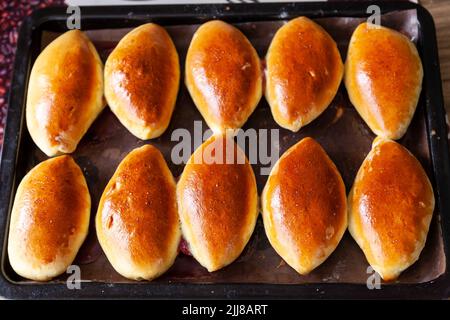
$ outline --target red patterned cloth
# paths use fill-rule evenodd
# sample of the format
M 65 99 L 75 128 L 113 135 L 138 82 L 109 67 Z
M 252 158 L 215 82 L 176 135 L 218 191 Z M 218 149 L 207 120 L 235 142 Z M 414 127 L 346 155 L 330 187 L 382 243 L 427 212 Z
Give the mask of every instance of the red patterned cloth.
M 19 27 L 24 18 L 32 13 L 34 9 L 42 8 L 53 5 L 62 5 L 65 0 L 32 0 L 28 1 L 24 0 L 1 0 L 0 3 L 0 150 L 3 142 L 3 136 L 7 110 L 7 99 L 14 59 L 17 42 Z

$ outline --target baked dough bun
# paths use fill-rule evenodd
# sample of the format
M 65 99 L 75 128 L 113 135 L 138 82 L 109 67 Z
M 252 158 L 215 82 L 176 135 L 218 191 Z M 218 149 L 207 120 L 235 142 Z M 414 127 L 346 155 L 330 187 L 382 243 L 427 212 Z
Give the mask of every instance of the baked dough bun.
M 343 76 L 344 69 L 341 57 L 335 42 L 323 28 L 306 17 L 299 17 L 288 22 L 277 31 L 271 43 L 266 56 L 266 79 L 265 96 L 271 108 L 272 114 L 276 122 L 282 127 L 295 132 L 315 119 L 327 108 L 336 94 Z
M 205 23 L 195 33 L 188 49 L 185 67 L 185 83 L 195 104 L 210 128 L 216 133 L 223 133 L 228 129 L 233 130 L 238 129 L 245 123 L 256 107 L 262 95 L 262 74 L 260 60 L 256 51 L 246 37 L 236 27 L 218 20 Z
M 109 56 L 105 64 L 105 96 L 110 107 L 121 123 L 135 136 L 144 140 L 159 137 L 168 127 L 175 105 L 179 87 L 180 71 L 178 55 L 175 47 L 169 35 L 164 28 L 152 23 L 148 23 L 134 29 L 124 36 Z
M 53 41 L 43 50 L 34 63 L 29 79 L 26 108 L 26 120 L 28 129 L 33 140 L 36 144 L 46 155 L 51 156 L 63 153 L 71 153 L 76 149 L 77 145 L 92 123 L 105 106 L 103 98 L 103 65 L 95 48 L 86 35 L 78 30 L 71 30 L 63 34 Z
M 364 161 L 358 172 L 348 198 L 349 214 L 349 231 L 363 251 L 368 261 L 375 271 L 379 273 L 384 280 L 396 280 L 400 273 L 417 261 L 425 243 L 435 205 L 433 190 L 427 175 L 418 160 L 406 149 L 396 142 L 379 137 L 374 140 L 372 149 Z
M 183 236 L 188 244 L 190 251 L 197 261 L 210 272 L 220 269 L 231 263 L 240 255 L 253 232 L 258 214 L 257 201 L 257 188 L 254 173 L 242 150 L 235 144 L 233 140 L 222 135 L 213 136 L 201 145 L 190 158 L 185 167 L 177 186 L 177 197 Z
M 176 197 L 176 187 L 174 179 L 160 151 L 151 145 L 145 145 L 130 152 L 122 161 L 103 192 L 96 217 L 96 227 L 98 240 L 109 261 L 117 272 L 127 278 L 137 280 L 152 280 L 167 271 L 173 264 L 177 255 L 181 234 L 177 212 Z
M 407 37 L 396 31 L 383 27 L 377 27 L 363 22 L 355 30 L 350 41 L 345 68 L 345 83 L 350 100 L 358 112 L 373 132 L 379 136 L 391 139 L 399 139 L 404 135 L 411 121 L 417 105 L 421 90 L 423 73 L 421 61 L 415 46 Z
M 345 185 L 335 165 L 318 143 L 311 138 L 304 138 L 284 153 L 272 169 L 262 195 L 263 220 L 266 234 L 271 244 L 278 254 L 293 268 L 300 274 L 307 274 L 326 260 L 335 249 L 340 241 L 347 227 L 347 213 Z
M 20 183 L 17 190 L 12 211 L 9 231 L 8 246 L 8 253 L 10 264 L 16 273 L 28 279 L 39 281 L 47 281 L 65 272 L 72 263 L 88 232 L 89 221 L 90 217 L 91 200 L 85 179 L 80 168 L 70 156 L 64 155 L 40 163 L 27 173 Z

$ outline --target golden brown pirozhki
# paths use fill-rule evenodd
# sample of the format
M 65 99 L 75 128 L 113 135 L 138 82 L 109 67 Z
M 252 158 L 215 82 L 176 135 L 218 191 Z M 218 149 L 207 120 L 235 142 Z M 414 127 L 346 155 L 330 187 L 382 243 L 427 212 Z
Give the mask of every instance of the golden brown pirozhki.
M 236 27 L 218 20 L 205 23 L 195 32 L 187 53 L 185 69 L 185 79 L 186 85 L 194 102 L 208 125 L 215 133 L 223 133 L 228 129 L 233 130 L 238 129 L 245 123 L 256 107 L 262 95 L 262 73 L 259 58 L 256 51 L 246 37 Z
M 284 153 L 273 168 L 263 191 L 262 200 L 263 219 L 266 234 L 271 244 L 280 256 L 293 268 L 300 274 L 307 274 L 326 260 L 338 245 L 347 227 L 347 212 L 345 186 L 335 165 L 320 145 L 311 138 L 305 138 Z
M 167 129 L 175 106 L 179 86 L 180 70 L 177 51 L 169 35 L 164 28 L 152 23 L 148 23 L 134 29 L 122 38 L 105 63 L 105 96 L 110 107 L 123 125 L 135 136 L 144 140 L 158 137 Z
M 399 139 L 404 135 L 411 121 L 417 105 L 421 90 L 423 73 L 421 61 L 415 46 L 407 37 L 396 31 L 384 27 L 363 23 L 355 29 L 350 41 L 345 68 L 345 83 L 350 100 L 358 112 L 373 132 L 379 136 L 391 139 Z
M 368 261 L 375 271 L 379 273 L 384 280 L 394 280 L 406 269 L 417 260 L 425 244 L 435 204 L 433 190 L 427 175 L 418 160 L 406 149 L 394 141 L 379 137 L 374 140 L 372 149 L 365 159 L 358 172 L 348 198 L 349 214 L 349 231 L 363 251 Z
M 103 65 L 94 46 L 84 33 L 78 30 L 71 30 L 58 37 L 43 50 L 34 63 L 29 80 L 26 110 L 26 120 L 28 129 L 33 140 L 42 151 L 49 156 L 73 152 L 81 139 L 92 123 L 105 106 L 103 98 Z
M 219 269 L 231 263 L 240 255 L 253 232 L 258 214 L 257 201 L 257 188 L 254 173 L 243 152 L 231 139 L 219 135 L 212 137 L 202 144 L 193 154 L 186 165 L 177 186 L 177 197 L 183 236 L 187 242 L 191 253 L 199 263 L 211 272 Z
M 17 190 L 11 216 L 8 243 L 8 255 L 10 263 L 16 273 L 26 278 L 39 281 L 47 281 L 65 272 L 74 259 L 87 234 L 90 217 L 91 201 L 86 182 L 81 169 L 70 156 L 64 155 L 41 162 L 36 166 L 22 179 Z
M 324 29 L 306 17 L 299 17 L 288 22 L 277 31 L 271 43 L 266 56 L 266 79 L 265 96 L 271 108 L 272 114 L 276 122 L 282 127 L 295 132 L 315 119 L 327 108 L 336 94 L 342 79 L 344 67 L 336 43 Z
M 130 152 L 122 161 L 106 187 L 101 198 L 96 218 L 96 227 L 98 240 L 108 259 L 116 271 L 125 277 L 137 280 L 152 280 L 165 272 L 173 263 L 177 255 L 181 233 L 178 218 L 176 200 L 176 187 L 174 179 L 160 151 L 151 145 L 145 145 Z

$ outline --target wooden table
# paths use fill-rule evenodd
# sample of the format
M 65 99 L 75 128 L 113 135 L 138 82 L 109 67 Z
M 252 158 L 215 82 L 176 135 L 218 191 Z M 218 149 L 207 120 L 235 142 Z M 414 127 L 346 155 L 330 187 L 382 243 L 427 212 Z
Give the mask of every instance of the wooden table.
M 450 0 L 421 0 L 420 2 L 433 16 L 436 26 L 440 60 L 441 74 L 443 84 L 444 102 L 447 113 L 450 114 Z
M 438 43 L 441 73 L 445 108 L 448 114 L 450 114 L 450 0 L 421 0 L 420 2 L 433 16 L 435 23 Z

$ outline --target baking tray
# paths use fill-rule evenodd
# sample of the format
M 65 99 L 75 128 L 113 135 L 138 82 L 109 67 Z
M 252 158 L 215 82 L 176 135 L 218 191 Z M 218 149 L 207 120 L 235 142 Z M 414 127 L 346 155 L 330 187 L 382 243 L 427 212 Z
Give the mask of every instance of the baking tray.
M 82 290 L 69 290 L 66 285 L 66 274 L 48 283 L 38 283 L 20 278 L 10 267 L 6 250 L 9 217 L 16 188 L 21 179 L 30 168 L 47 158 L 32 142 L 24 121 L 25 100 L 28 76 L 33 62 L 44 45 L 66 29 L 66 8 L 49 8 L 37 11 L 23 23 L 19 36 L 0 171 L 0 228 L 2 247 L 0 281 L 0 295 L 7 298 L 312 298 L 443 298 L 450 297 L 450 220 L 449 155 L 434 25 L 430 14 L 419 5 L 405 2 L 374 2 L 381 7 L 384 22 L 390 27 L 418 30 L 408 35 L 416 42 L 424 67 L 424 80 L 422 94 L 415 116 L 407 133 L 400 141 L 417 156 L 427 171 L 435 189 L 437 205 L 426 246 L 418 262 L 402 274 L 397 282 L 382 284 L 380 290 L 368 290 L 367 285 L 367 264 L 361 251 L 347 233 L 336 250 L 325 263 L 306 277 L 299 276 L 283 262 L 270 246 L 265 236 L 260 218 L 250 242 L 239 259 L 224 270 L 209 274 L 190 257 L 180 254 L 175 264 L 166 274 L 152 282 L 133 282 L 122 277 L 114 271 L 99 248 L 91 222 L 91 231 L 74 264 L 81 265 Z M 218 18 L 237 25 L 247 36 L 263 58 L 267 48 L 268 40 L 283 21 L 302 15 L 315 19 L 337 40 L 341 54 L 344 58 L 354 22 L 345 17 L 366 17 L 367 4 L 358 2 L 311 3 L 142 6 L 81 8 L 81 26 L 92 39 L 104 60 L 119 38 L 130 28 L 152 21 L 165 26 L 174 39 L 183 66 L 186 50 L 196 26 L 208 20 Z M 104 187 L 122 158 L 133 148 L 146 143 L 154 144 L 161 149 L 175 177 L 181 173 L 184 165 L 174 165 L 170 160 L 170 148 L 177 142 L 170 142 L 170 133 L 177 128 L 185 128 L 192 131 L 193 120 L 202 120 L 190 99 L 185 86 L 181 84 L 176 108 L 169 128 L 161 138 L 143 142 L 129 134 L 107 108 L 102 113 L 82 140 L 73 156 L 85 173 L 93 201 L 92 218 Z M 349 103 L 343 85 L 329 108 L 315 121 L 294 134 L 280 128 L 280 154 L 304 136 L 313 136 L 323 145 L 340 170 L 348 190 L 362 161 L 369 150 L 373 135 Z M 277 128 L 264 97 L 244 128 Z M 394 16 L 405 16 L 403 21 L 413 13 L 416 25 L 401 25 L 402 19 Z M 334 16 L 350 22 L 342 28 L 333 28 Z M 254 165 L 260 192 L 266 178 L 258 174 L 260 166 Z M 116 29 L 106 36 L 98 30 Z M 207 128 L 203 121 L 203 131 Z

